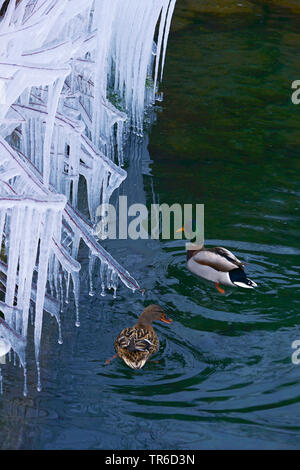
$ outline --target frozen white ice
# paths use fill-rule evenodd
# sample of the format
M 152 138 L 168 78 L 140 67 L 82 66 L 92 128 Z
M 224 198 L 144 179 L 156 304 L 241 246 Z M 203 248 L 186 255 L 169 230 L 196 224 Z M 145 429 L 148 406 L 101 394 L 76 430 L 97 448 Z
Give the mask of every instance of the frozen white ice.
M 115 298 L 119 280 L 132 291 L 140 290 L 138 282 L 101 246 L 94 233 L 98 205 L 109 202 L 111 196 L 128 175 L 123 168 L 125 145 L 134 133 L 136 137 L 143 135 L 145 114 L 161 96 L 158 87 L 162 75 L 171 20 L 176 0 L 0 0 L 1 15 L 0 20 L 0 235 L 1 239 L 0 284 L 3 299 L 0 303 L 0 357 L 13 350 L 24 369 L 24 394 L 27 394 L 26 375 L 26 351 L 28 323 L 33 318 L 35 355 L 38 376 L 36 389 L 41 390 L 40 365 L 40 347 L 44 311 L 56 318 L 58 326 L 58 342 L 62 344 L 61 317 L 64 303 L 68 302 L 71 284 L 74 294 L 76 327 L 80 325 L 79 311 L 80 267 L 77 256 L 81 239 L 89 249 L 90 294 L 94 295 L 93 274 L 97 263 L 100 274 L 101 296 L 106 295 L 106 289 L 112 289 Z M 80 179 L 86 180 L 89 221 L 78 211 L 78 187 Z M 0 370 L 0 392 L 2 389 L 2 376 Z

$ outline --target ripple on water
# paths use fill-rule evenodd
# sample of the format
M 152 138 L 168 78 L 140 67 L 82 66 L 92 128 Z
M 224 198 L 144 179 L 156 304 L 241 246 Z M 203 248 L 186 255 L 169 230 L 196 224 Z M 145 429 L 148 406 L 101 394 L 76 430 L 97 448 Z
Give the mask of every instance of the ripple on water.
M 240 242 L 216 241 L 215 245 L 230 247 L 243 260 L 244 249 L 251 264 L 251 277 L 259 283 L 259 288 L 250 294 L 240 289 L 228 289 L 228 294 L 221 296 L 214 289 L 213 285 L 197 279 L 185 269 L 185 252 L 180 245 L 168 243 L 166 248 L 167 256 L 161 261 L 164 267 L 172 252 L 172 261 L 166 264 L 170 280 L 161 286 L 162 276 L 156 274 L 156 292 L 151 294 L 154 301 L 160 301 L 173 315 L 175 322 L 169 327 L 156 327 L 162 344 L 155 359 L 159 363 L 149 363 L 139 372 L 129 370 L 121 363 L 115 363 L 114 370 L 106 373 L 112 379 L 109 388 L 123 400 L 128 415 L 146 419 L 162 419 L 208 421 L 213 418 L 246 423 L 259 426 L 267 423 L 266 412 L 282 407 L 289 416 L 286 420 L 291 429 L 298 426 L 290 406 L 300 401 L 298 390 L 299 382 L 295 368 L 290 362 L 291 340 L 299 330 L 294 324 L 296 311 L 290 308 L 287 316 L 284 301 L 282 306 L 277 291 L 296 285 L 289 271 L 294 262 L 292 255 L 283 266 L 277 251 L 270 247 L 249 246 Z M 295 250 L 286 248 L 285 254 L 293 255 Z M 292 296 L 289 300 L 292 306 L 294 300 Z M 275 303 L 278 309 L 274 314 Z

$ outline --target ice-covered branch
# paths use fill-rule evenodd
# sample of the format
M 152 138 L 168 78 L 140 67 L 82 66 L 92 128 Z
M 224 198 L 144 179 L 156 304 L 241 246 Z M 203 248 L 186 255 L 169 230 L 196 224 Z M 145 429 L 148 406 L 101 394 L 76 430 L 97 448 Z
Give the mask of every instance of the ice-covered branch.
M 0 318 L 0 353 L 2 336 L 4 350 L 9 344 L 19 356 L 22 366 L 26 368 L 25 348 L 27 337 L 29 314 L 34 318 L 34 339 L 39 391 L 41 389 L 40 376 L 40 346 L 44 309 L 57 319 L 59 330 L 59 342 L 62 342 L 60 321 L 63 305 L 68 299 L 70 282 L 72 281 L 76 311 L 76 325 L 79 326 L 79 275 L 81 266 L 77 260 L 80 241 L 84 242 L 89 251 L 90 294 L 94 293 L 93 276 L 96 260 L 99 264 L 101 295 L 105 295 L 106 288 L 113 289 L 115 298 L 118 280 L 133 291 L 141 289 L 138 283 L 101 245 L 94 235 L 94 225 L 97 221 L 97 208 L 102 203 L 108 203 L 112 194 L 126 178 L 127 172 L 122 168 L 124 161 L 124 148 L 131 133 L 143 135 L 145 112 L 155 103 L 165 58 L 167 41 L 175 0 L 18 0 L 0 1 L 3 15 L 0 19 L 0 235 L 2 254 L 0 265 L 0 289 L 4 294 L 0 307 L 5 319 Z M 79 178 L 85 179 L 90 221 L 85 219 L 77 207 Z

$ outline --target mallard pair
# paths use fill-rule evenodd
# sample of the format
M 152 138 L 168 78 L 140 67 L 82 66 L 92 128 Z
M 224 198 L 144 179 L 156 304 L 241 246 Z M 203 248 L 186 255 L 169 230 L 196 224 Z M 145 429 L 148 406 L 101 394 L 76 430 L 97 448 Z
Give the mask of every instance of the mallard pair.
M 221 247 L 216 247 L 207 249 L 202 245 L 190 244 L 187 254 L 187 268 L 194 274 L 209 281 L 214 282 L 217 290 L 224 295 L 225 291 L 220 286 L 220 284 L 251 289 L 258 285 L 246 276 L 244 265 L 235 255 L 225 248 Z M 113 358 L 118 356 L 130 367 L 134 369 L 141 369 L 149 358 L 153 354 L 159 349 L 159 339 L 152 326 L 152 321 L 159 320 L 168 324 L 173 320 L 166 317 L 162 308 L 158 305 L 150 305 L 141 314 L 138 321 L 134 326 L 123 329 L 117 337 L 114 343 L 116 354 Z M 184 227 L 178 230 L 183 231 Z M 110 363 L 109 359 L 106 363 Z

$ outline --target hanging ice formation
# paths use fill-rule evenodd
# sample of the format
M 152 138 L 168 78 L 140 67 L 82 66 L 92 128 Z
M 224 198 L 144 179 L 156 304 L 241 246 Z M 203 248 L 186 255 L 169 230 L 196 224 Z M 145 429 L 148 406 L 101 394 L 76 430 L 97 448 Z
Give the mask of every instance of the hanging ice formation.
M 119 280 L 134 292 L 140 285 L 96 240 L 93 229 L 98 204 L 109 201 L 111 195 L 126 177 L 126 172 L 123 168 L 123 149 L 130 133 L 142 135 L 145 112 L 159 98 L 158 85 L 162 74 L 171 19 L 176 0 L 0 0 L 3 15 L 0 19 L 0 235 L 1 239 L 0 286 L 3 296 L 0 305 L 0 355 L 6 354 L 18 356 L 26 377 L 26 356 L 27 332 L 29 317 L 34 318 L 34 341 L 38 380 L 37 389 L 41 389 L 39 360 L 43 315 L 45 311 L 56 318 L 59 330 L 59 342 L 62 342 L 60 323 L 63 302 L 67 302 L 70 283 L 73 287 L 76 310 L 76 325 L 80 326 L 78 309 L 80 265 L 77 260 L 80 239 L 86 244 L 90 253 L 90 273 L 92 277 L 96 261 L 99 265 L 101 281 L 101 294 L 105 295 L 106 288 L 116 291 Z M 77 207 L 78 185 L 80 176 L 86 180 L 88 206 L 90 222 L 81 215 Z M 0 369 L 0 393 L 2 390 L 2 377 Z M 24 394 L 27 388 L 25 379 Z

